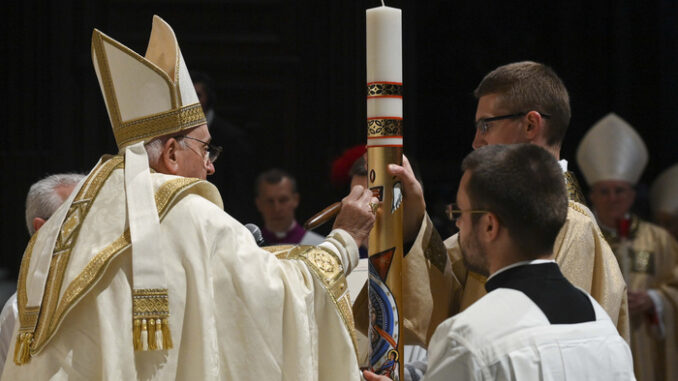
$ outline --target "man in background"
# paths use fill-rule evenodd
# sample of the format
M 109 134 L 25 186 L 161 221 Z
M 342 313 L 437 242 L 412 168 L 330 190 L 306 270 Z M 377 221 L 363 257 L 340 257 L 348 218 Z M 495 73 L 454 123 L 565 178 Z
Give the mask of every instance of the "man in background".
M 316 245 L 323 241 L 324 237 L 314 232 L 305 230 L 296 220 L 295 211 L 299 204 L 300 198 L 297 188 L 296 179 L 286 172 L 278 169 L 271 169 L 258 175 L 255 185 L 255 204 L 262 217 L 265 226 L 261 229 L 265 243 L 269 245 L 287 244 Z
M 25 215 L 27 230 L 32 237 L 56 210 L 70 196 L 75 186 L 86 176 L 76 173 L 52 174 L 31 185 L 26 200 Z M 4 366 L 18 315 L 16 292 L 7 300 L 0 314 L 0 375 Z
M 628 286 L 628 302 L 630 318 L 631 347 L 636 375 L 638 381 L 665 380 L 678 380 L 678 328 L 675 324 L 678 320 L 678 242 L 663 228 L 640 219 L 630 211 L 635 201 L 636 192 L 634 188 L 641 176 L 648 161 L 648 151 L 642 139 L 630 125 L 616 114 L 610 113 L 595 124 L 586 134 L 580 143 L 577 153 L 577 162 L 590 188 L 590 197 L 595 215 L 606 239 L 614 251 Z

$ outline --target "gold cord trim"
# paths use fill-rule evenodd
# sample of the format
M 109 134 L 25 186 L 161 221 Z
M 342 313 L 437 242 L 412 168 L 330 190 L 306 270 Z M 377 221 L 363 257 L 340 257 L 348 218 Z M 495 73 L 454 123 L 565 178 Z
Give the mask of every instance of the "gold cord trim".
M 368 137 L 402 136 L 403 130 L 403 119 L 397 119 L 381 118 L 379 119 L 367 119 L 367 125 Z

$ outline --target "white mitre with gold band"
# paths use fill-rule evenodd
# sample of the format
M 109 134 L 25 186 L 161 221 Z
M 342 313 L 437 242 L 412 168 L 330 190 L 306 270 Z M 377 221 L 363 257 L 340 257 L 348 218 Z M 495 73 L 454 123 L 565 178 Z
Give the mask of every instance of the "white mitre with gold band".
M 636 184 L 648 162 L 648 152 L 644 142 L 632 126 L 614 113 L 610 113 L 596 123 L 585 135 L 579 145 L 576 156 L 578 165 L 588 184 L 592 185 L 600 181 L 611 180 L 619 180 L 626 181 L 632 184 Z
M 175 36 L 170 26 L 158 16 L 154 16 L 151 34 L 145 57 L 139 55 L 125 46 L 95 29 L 92 38 L 92 56 L 96 73 L 103 93 L 116 141 L 120 150 L 140 141 L 149 142 L 152 138 L 175 133 L 207 123 Z
M 650 201 L 651 207 L 654 213 L 662 212 L 674 215 L 678 215 L 678 164 L 676 164 L 661 173 L 652 184 L 650 191 Z

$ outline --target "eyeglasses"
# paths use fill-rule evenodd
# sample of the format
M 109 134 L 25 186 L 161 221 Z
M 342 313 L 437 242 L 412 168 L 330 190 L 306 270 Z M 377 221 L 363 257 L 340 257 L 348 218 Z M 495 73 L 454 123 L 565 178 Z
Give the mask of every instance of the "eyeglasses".
M 185 138 L 197 141 L 204 144 L 205 153 L 203 155 L 204 160 L 213 163 L 217 160 L 220 154 L 223 150 L 223 147 L 214 145 L 214 144 L 206 142 L 196 138 L 184 135 L 178 137 L 181 138 Z M 189 148 L 190 150 L 190 145 Z
M 527 115 L 527 112 L 521 112 L 517 113 L 499 116 L 487 118 L 482 118 L 475 121 L 475 128 L 483 134 L 487 133 L 489 129 L 488 123 L 495 121 L 507 119 L 512 119 L 521 117 Z M 538 112 L 541 117 L 546 119 L 550 118 L 550 115 Z
M 489 213 L 489 211 L 483 210 L 459 209 L 457 203 L 447 204 L 445 209 L 445 213 L 449 220 L 454 222 L 461 217 L 462 213 L 480 214 Z

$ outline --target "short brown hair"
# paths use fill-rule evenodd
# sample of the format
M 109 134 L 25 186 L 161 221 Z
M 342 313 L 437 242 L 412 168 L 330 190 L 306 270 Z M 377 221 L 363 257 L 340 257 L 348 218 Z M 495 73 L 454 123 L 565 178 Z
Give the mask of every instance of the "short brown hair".
M 496 215 L 502 225 L 506 227 L 512 240 L 523 252 L 529 260 L 551 252 L 556 238 L 566 219 L 568 207 L 568 198 L 561 167 L 552 154 L 537 145 L 529 144 L 513 144 L 511 145 L 491 145 L 482 147 L 468 154 L 462 164 L 462 171 L 470 171 L 470 176 L 466 190 L 473 209 L 489 211 Z M 481 215 L 474 215 L 474 224 Z
M 500 100 L 503 106 L 508 108 L 515 112 L 528 112 L 534 110 L 550 116 L 546 121 L 546 138 L 548 146 L 560 146 L 563 140 L 570 121 L 571 112 L 568 92 L 562 81 L 551 68 L 543 64 L 530 61 L 523 61 L 500 66 L 486 75 L 474 91 L 474 96 L 478 99 L 484 95 L 495 94 L 500 95 Z
M 273 185 L 278 184 L 285 178 L 288 178 L 291 184 L 292 192 L 297 194 L 297 186 L 296 179 L 286 171 L 276 168 L 272 168 L 262 173 L 256 178 L 255 183 L 255 196 L 259 196 L 260 188 L 261 184 L 265 183 Z

